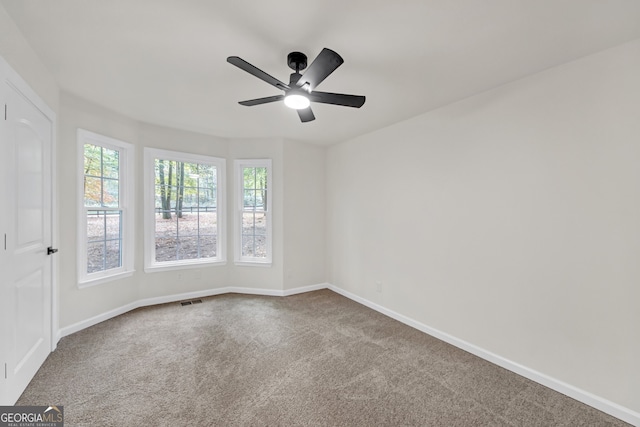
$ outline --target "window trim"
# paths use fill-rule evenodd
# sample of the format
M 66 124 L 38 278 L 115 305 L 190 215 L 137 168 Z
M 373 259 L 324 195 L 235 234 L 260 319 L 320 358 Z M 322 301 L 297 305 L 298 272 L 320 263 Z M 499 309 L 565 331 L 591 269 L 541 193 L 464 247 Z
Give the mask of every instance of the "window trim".
M 272 265 L 273 256 L 272 243 L 272 228 L 273 220 L 272 203 L 273 197 L 272 172 L 272 159 L 236 159 L 234 162 L 235 181 L 234 222 L 234 264 L 238 266 L 269 267 Z M 267 170 L 267 188 L 268 192 L 267 203 L 266 227 L 267 231 L 266 242 L 266 246 L 267 256 L 263 258 L 242 256 L 242 216 L 244 205 L 244 176 L 243 169 L 246 167 L 265 167 Z
M 77 285 L 80 289 L 131 276 L 135 273 L 134 264 L 135 245 L 134 232 L 134 221 L 135 217 L 133 199 L 135 184 L 134 170 L 135 152 L 135 145 L 80 128 L 77 128 L 77 146 L 78 150 L 77 167 L 78 178 L 77 205 L 78 223 L 77 260 Z M 122 265 L 117 268 L 87 274 L 87 209 L 84 204 L 84 144 L 90 144 L 119 151 L 119 207 L 114 210 L 122 211 L 122 238 L 121 251 Z
M 144 154 L 144 272 L 154 272 L 220 265 L 225 265 L 227 261 L 226 254 L 226 159 L 212 156 L 145 147 Z M 155 258 L 155 164 L 156 158 L 183 162 L 208 164 L 216 167 L 217 179 L 217 235 L 216 239 L 217 243 L 216 258 L 208 258 L 173 261 L 157 262 Z

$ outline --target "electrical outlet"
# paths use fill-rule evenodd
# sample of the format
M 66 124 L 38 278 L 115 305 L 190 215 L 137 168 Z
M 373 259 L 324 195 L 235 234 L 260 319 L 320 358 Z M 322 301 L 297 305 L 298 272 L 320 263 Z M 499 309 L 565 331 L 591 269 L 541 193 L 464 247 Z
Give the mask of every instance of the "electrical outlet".
M 376 291 L 380 293 L 381 291 L 382 293 L 382 285 L 381 281 L 376 281 Z

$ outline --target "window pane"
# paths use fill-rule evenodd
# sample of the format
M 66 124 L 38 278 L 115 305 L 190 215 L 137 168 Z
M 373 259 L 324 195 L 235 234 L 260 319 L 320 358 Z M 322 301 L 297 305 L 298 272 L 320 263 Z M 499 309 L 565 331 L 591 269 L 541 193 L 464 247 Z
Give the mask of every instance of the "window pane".
M 215 257 L 217 250 L 217 215 L 216 211 L 217 201 L 217 171 L 214 166 L 196 163 L 172 161 L 164 159 L 155 159 L 156 246 L 156 261 L 160 262 L 208 258 Z
M 216 236 L 211 234 L 207 235 L 181 235 L 176 238 L 163 238 L 157 239 L 156 254 L 157 261 L 169 261 L 188 260 L 212 257 L 216 257 Z
M 245 167 L 243 170 L 243 176 L 244 198 L 243 206 L 246 208 L 266 210 L 267 184 L 267 167 Z
M 86 232 L 87 238 L 87 242 L 103 241 L 105 238 L 105 234 L 104 215 L 101 214 L 100 211 L 87 211 L 87 228 Z
M 266 249 L 266 236 L 260 236 L 242 235 L 242 256 L 258 258 L 263 258 L 267 256 Z
M 254 256 L 258 258 L 262 258 L 266 257 L 267 253 L 266 248 L 266 236 L 262 235 L 257 235 L 255 238 L 255 254 Z
M 198 187 L 197 192 L 197 200 L 199 200 L 199 205 L 201 208 L 205 207 L 211 210 L 215 210 L 216 206 L 216 193 L 215 189 L 208 188 L 204 187 Z
M 164 211 L 156 214 L 155 232 L 156 248 L 156 261 L 171 261 L 176 260 L 177 236 L 177 223 L 173 214 L 169 211 Z
M 255 188 L 258 189 L 266 189 L 266 185 L 267 169 L 263 167 L 257 167 L 259 168 L 255 168 Z
M 260 209 L 264 211 L 266 208 L 266 191 L 268 190 L 257 190 L 256 193 L 256 209 Z
M 199 243 L 202 256 L 207 257 L 216 257 L 217 241 L 217 212 L 211 208 L 204 208 L 205 210 L 199 212 Z
M 121 221 L 122 211 L 105 211 L 106 237 L 108 239 L 119 239 L 121 235 Z
M 107 149 L 109 148 L 103 148 L 102 154 L 103 176 L 110 178 L 118 179 L 119 175 L 119 154 L 117 150 Z
M 101 206 L 102 186 L 102 181 L 100 177 L 95 177 L 85 176 L 84 181 L 84 202 L 86 207 L 97 207 Z
M 256 204 L 256 199 L 255 190 L 251 190 L 245 189 L 244 192 L 244 207 L 247 208 L 254 209 Z
M 255 168 L 251 167 L 244 167 L 243 170 L 244 185 L 243 185 L 245 189 L 254 189 L 255 187 Z
M 205 258 L 215 257 L 217 255 L 216 250 L 217 246 L 216 242 L 217 236 L 215 235 L 200 235 L 199 239 L 199 243 L 202 257 Z
M 199 235 L 201 225 L 199 221 L 198 207 L 195 207 L 195 214 L 190 212 L 194 209 L 193 207 L 189 207 L 187 213 L 183 210 L 176 210 L 175 215 L 176 218 L 178 242 L 177 249 L 177 259 L 197 259 L 201 257 L 200 248 L 198 240 L 198 233 Z
M 106 242 L 106 269 L 110 269 L 117 268 L 121 266 L 121 241 L 118 239 L 114 240 L 110 240 Z
M 103 197 L 102 202 L 104 207 L 119 207 L 119 181 L 117 180 L 104 178 L 103 183 Z
M 172 237 L 156 237 L 156 261 L 161 262 L 171 261 L 175 261 L 177 258 L 176 250 L 177 246 L 177 242 L 176 238 Z
M 267 168 L 263 167 L 243 167 L 244 187 L 246 189 L 267 189 Z
M 254 212 L 243 212 L 242 217 L 242 255 L 252 257 L 266 257 L 266 237 L 267 233 L 266 224 L 266 215 L 264 212 L 256 211 Z
M 250 214 L 254 217 L 253 218 L 254 227 L 253 234 L 260 235 L 266 235 L 266 213 L 259 211 Z
M 90 207 L 102 206 L 109 207 L 118 207 L 120 202 L 119 197 L 119 151 L 90 144 L 84 144 L 84 194 L 85 206 Z
M 104 242 L 97 242 L 93 243 L 89 243 L 87 246 L 87 273 L 92 273 L 104 270 L 105 253 Z
M 122 253 L 121 249 L 122 241 L 122 211 L 87 211 L 87 274 L 114 268 L 118 268 L 122 266 Z
M 252 235 L 256 233 L 254 233 L 255 227 L 255 214 L 252 212 L 243 212 L 242 217 L 243 217 L 242 222 L 242 234 L 245 235 Z
M 187 260 L 200 258 L 199 251 L 198 236 L 181 236 L 178 240 L 178 249 L 177 253 L 178 255 L 178 259 L 182 259 Z
M 102 162 L 101 164 L 102 147 L 90 144 L 84 144 L 84 174 L 94 176 L 101 176 Z
M 202 211 L 202 209 L 199 213 L 199 217 L 200 235 L 217 235 L 217 212 L 209 210 Z

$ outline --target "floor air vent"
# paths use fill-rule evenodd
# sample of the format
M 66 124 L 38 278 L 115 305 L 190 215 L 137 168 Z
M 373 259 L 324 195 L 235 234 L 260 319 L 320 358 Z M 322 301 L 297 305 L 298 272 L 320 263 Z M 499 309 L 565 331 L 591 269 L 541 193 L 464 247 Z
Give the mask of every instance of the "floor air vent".
M 189 305 L 202 303 L 202 300 L 200 299 L 196 299 L 198 300 L 184 301 L 180 303 L 182 306 L 186 306 Z

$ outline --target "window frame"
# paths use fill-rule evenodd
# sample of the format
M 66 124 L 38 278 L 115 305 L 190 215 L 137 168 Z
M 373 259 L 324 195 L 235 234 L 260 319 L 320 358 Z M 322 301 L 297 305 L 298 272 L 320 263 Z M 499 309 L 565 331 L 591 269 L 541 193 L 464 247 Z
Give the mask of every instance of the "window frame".
M 135 242 L 134 237 L 134 210 L 133 197 L 135 185 L 134 169 L 135 153 L 135 145 L 80 128 L 77 128 L 78 160 L 77 158 L 78 188 L 77 210 L 78 214 L 78 252 L 77 256 L 78 268 L 77 284 L 79 288 L 84 288 L 131 276 L 135 272 L 134 265 Z M 90 144 L 117 151 L 119 166 L 118 172 L 119 204 L 118 208 L 90 207 L 85 207 L 84 168 L 84 144 Z M 121 212 L 121 267 L 91 273 L 87 272 L 88 257 L 87 250 L 87 214 L 89 210 L 112 210 Z
M 226 159 L 212 156 L 145 147 L 144 154 L 144 272 L 153 272 L 221 265 L 225 265 L 227 261 L 226 254 Z M 171 261 L 156 261 L 155 238 L 155 159 L 192 163 L 207 164 L 215 167 L 217 176 L 217 192 L 216 211 L 217 217 L 216 258 L 205 258 Z
M 235 180 L 234 223 L 234 264 L 240 266 L 270 267 L 273 261 L 272 238 L 273 234 L 272 230 L 273 220 L 272 206 L 273 196 L 272 159 L 234 159 Z M 258 168 L 256 167 L 263 167 L 267 169 L 267 178 L 266 187 L 268 192 L 265 215 L 266 225 L 266 257 L 251 257 L 242 255 L 242 238 L 243 224 L 244 202 L 244 167 Z

